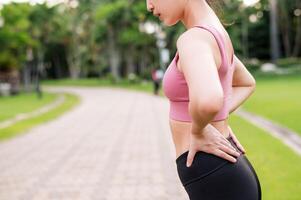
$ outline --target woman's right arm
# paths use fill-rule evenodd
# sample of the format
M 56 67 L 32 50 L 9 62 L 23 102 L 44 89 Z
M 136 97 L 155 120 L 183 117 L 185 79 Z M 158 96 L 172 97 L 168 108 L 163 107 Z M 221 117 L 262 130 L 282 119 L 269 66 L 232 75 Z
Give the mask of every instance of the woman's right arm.
M 247 100 L 250 95 L 255 91 L 256 86 L 256 82 L 254 78 L 251 74 L 246 68 L 244 64 L 234 55 L 234 67 L 235 67 L 233 76 L 232 89 L 232 93 L 231 102 L 229 110 L 229 114 L 230 113 L 234 111 Z
M 195 155 L 197 151 L 202 151 L 213 154 L 230 161 L 231 162 L 237 162 L 234 157 L 238 157 L 239 154 L 226 138 L 213 126 L 209 124 L 221 107 L 223 102 L 223 90 L 219 80 L 217 65 L 214 56 L 214 48 L 218 48 L 218 44 L 214 40 L 208 31 L 205 31 L 201 29 L 194 29 L 192 28 L 181 35 L 177 41 L 177 48 L 180 56 L 179 63 L 185 77 L 189 90 L 189 104 L 188 109 L 192 119 L 190 138 L 189 151 L 186 164 L 188 168 L 192 163 Z

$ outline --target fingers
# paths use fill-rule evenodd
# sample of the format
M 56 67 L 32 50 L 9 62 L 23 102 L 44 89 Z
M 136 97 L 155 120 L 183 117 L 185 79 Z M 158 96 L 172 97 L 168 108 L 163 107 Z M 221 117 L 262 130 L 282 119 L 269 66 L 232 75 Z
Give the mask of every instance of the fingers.
M 236 159 L 228 154 L 218 149 L 217 149 L 212 153 L 215 154 L 217 156 L 227 160 L 234 163 L 236 162 Z
M 223 139 L 221 142 L 221 144 L 222 144 L 234 150 L 235 151 L 236 150 L 232 145 L 227 139 Z
M 222 144 L 221 144 L 219 148 L 221 148 L 219 149 L 226 153 L 230 154 L 237 157 L 240 155 L 238 151 L 237 153 L 237 151 L 232 149 L 233 148 L 229 148 L 229 147 Z
M 239 141 L 235 135 L 232 131 L 232 129 L 230 129 L 231 131 L 231 135 L 233 140 L 236 145 L 242 152 L 246 153 L 245 149 L 243 147 L 240 143 Z
M 237 139 L 233 139 L 234 142 L 237 146 L 242 152 L 246 153 L 245 149 L 243 147 Z
M 246 153 L 246 151 L 240 143 L 236 136 L 233 132 L 232 128 L 229 126 L 228 127 L 228 128 L 232 137 L 232 138 L 234 142 L 240 150 L 244 153 Z
M 194 150 L 189 150 L 187 158 L 186 166 L 189 167 L 192 165 L 193 160 L 196 153 L 196 151 Z

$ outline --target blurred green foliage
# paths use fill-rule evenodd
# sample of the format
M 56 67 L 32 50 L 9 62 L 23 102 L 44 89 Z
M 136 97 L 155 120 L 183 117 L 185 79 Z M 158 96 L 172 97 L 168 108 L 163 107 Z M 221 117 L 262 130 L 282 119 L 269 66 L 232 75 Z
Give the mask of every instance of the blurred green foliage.
M 133 73 L 142 78 L 150 79 L 149 71 L 159 65 L 159 54 L 154 33 L 150 34 L 141 29 L 142 25 L 148 22 L 159 25 L 166 34 L 166 48 L 170 50 L 171 60 L 176 50 L 176 41 L 178 37 L 185 29 L 183 25 L 179 23 L 172 27 L 166 27 L 156 18 L 146 10 L 146 2 L 141 0 L 84 0 L 74 4 L 73 0 L 66 4 L 61 3 L 50 7 L 45 4 L 31 5 L 27 3 L 17 3 L 5 4 L 0 11 L 0 70 L 16 69 L 21 70 L 25 68 L 30 70 L 41 66 L 45 78 L 59 78 L 70 77 L 74 79 L 86 77 L 103 77 L 110 73 L 114 80 L 118 81 L 120 77 L 125 78 Z M 225 0 L 219 6 L 215 6 L 214 10 L 219 16 L 230 36 L 237 56 L 242 59 L 250 71 L 256 71 L 262 63 L 267 61 L 271 58 L 270 45 L 270 9 L 268 0 L 262 0 L 251 6 L 245 6 L 241 0 Z M 279 22 L 279 33 L 278 38 L 281 50 L 281 58 L 278 63 L 282 68 L 300 62 L 301 50 L 301 19 L 300 1 L 296 0 L 278 1 L 277 11 Z

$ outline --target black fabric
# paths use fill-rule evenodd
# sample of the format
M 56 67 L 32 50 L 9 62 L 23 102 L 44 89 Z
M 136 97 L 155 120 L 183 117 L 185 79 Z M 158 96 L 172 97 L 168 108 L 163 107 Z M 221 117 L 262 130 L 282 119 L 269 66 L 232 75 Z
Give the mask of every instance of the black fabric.
M 192 164 L 190 167 L 186 167 L 188 151 L 185 152 L 176 159 L 177 169 L 180 180 L 189 196 L 190 200 L 261 200 L 261 188 L 259 180 L 255 171 L 247 157 L 238 148 L 231 137 L 227 138 L 235 149 L 240 152 L 240 156 L 237 159 L 236 164 L 214 155 L 199 151 L 195 156 Z

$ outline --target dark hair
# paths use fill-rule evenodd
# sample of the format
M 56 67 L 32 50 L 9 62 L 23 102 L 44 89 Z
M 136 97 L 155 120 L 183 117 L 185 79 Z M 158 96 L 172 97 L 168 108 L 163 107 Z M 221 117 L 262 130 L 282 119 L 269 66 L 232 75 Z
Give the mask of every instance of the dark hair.
M 206 0 L 207 4 L 213 9 L 215 13 L 219 18 L 223 25 L 228 26 L 232 24 L 231 22 L 230 24 L 225 22 L 224 19 L 224 12 L 223 8 L 225 7 L 224 4 L 225 4 L 224 0 Z

